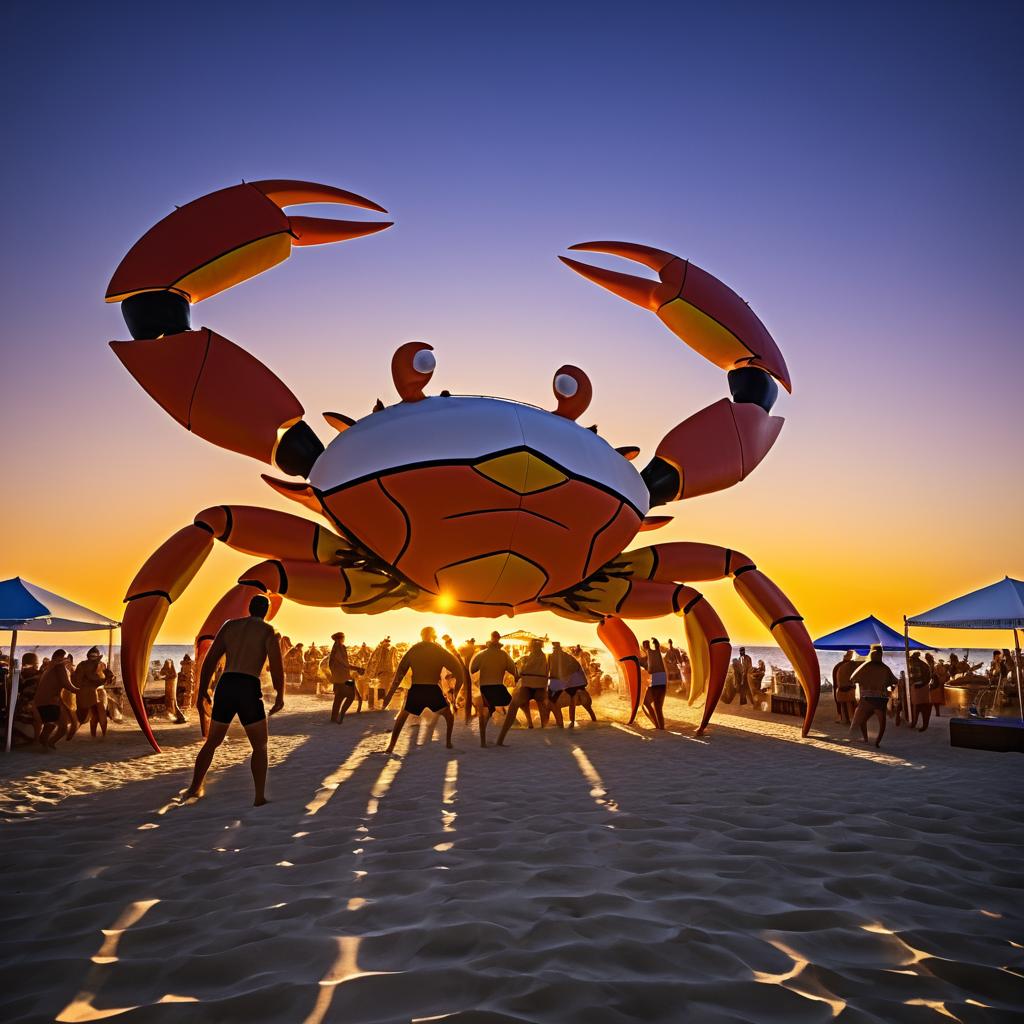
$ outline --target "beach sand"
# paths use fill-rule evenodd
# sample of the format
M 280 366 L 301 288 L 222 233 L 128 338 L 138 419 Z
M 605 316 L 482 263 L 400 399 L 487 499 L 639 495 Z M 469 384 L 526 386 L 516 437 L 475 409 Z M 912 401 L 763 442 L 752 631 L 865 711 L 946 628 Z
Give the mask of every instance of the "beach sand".
M 5 1021 L 306 1022 L 594 1022 L 645 1021 L 859 1022 L 1019 1020 L 1024 1001 L 1024 828 L 1019 757 L 949 748 L 946 718 L 924 735 L 890 727 L 881 752 L 847 741 L 824 698 L 812 740 L 800 742 L 797 721 L 723 708 L 705 741 L 694 737 L 695 711 L 670 698 L 668 734 L 603 722 L 570 732 L 513 730 L 508 749 L 479 750 L 474 733 L 459 725 L 454 753 L 405 733 L 396 759 L 383 754 L 391 716 L 377 712 L 329 725 L 326 701 L 294 697 L 272 724 L 271 805 L 253 809 L 244 737 L 231 739 L 215 764 L 205 801 L 178 807 L 171 799 L 186 783 L 198 740 L 196 727 L 158 726 L 165 754 L 151 757 L 140 735 L 126 724 L 101 744 L 82 736 L 56 753 L 21 751 L 0 759 L 4 883 L 0 911 L 0 1019 Z M 623 717 L 623 701 L 608 697 L 597 704 L 601 717 Z

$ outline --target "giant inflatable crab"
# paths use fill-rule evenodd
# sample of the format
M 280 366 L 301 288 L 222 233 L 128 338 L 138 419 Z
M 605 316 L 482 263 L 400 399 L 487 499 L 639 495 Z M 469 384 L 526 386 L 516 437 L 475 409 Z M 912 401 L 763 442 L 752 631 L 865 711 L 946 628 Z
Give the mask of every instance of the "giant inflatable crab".
M 286 260 L 292 247 L 353 239 L 391 226 L 390 222 L 347 221 L 286 215 L 281 208 L 300 203 L 336 203 L 386 213 L 379 205 L 339 188 L 301 181 L 269 180 L 232 185 L 177 209 L 142 236 L 113 274 L 105 299 L 119 303 L 133 340 L 110 345 L 141 386 L 182 426 L 215 444 L 271 464 L 292 480 L 262 476 L 273 489 L 326 520 L 332 528 L 278 510 L 223 504 L 202 511 L 149 558 L 128 589 L 122 635 L 122 668 L 126 692 L 140 726 L 158 751 L 141 696 L 151 648 L 168 609 L 190 583 L 217 540 L 259 559 L 212 609 L 196 638 L 199 662 L 223 621 L 243 614 L 252 594 L 265 592 L 275 613 L 284 599 L 356 613 L 377 613 L 400 608 L 486 617 L 544 611 L 595 623 L 599 637 L 624 668 L 635 717 L 640 699 L 639 646 L 626 620 L 677 614 L 683 616 L 694 676 L 691 700 L 706 691 L 701 731 L 706 727 L 724 686 L 731 652 L 726 630 L 712 607 L 690 583 L 732 577 L 735 587 L 792 661 L 807 697 L 806 734 L 820 693 L 818 666 L 802 618 L 784 594 L 743 553 L 707 543 L 675 542 L 624 550 L 638 532 L 663 526 L 671 517 L 649 516 L 650 508 L 728 487 L 745 478 L 771 449 L 784 421 L 769 414 L 781 383 L 791 388 L 785 361 L 763 324 L 732 290 L 704 270 L 665 251 L 626 242 L 592 242 L 572 247 L 636 260 L 658 273 L 659 282 L 561 259 L 589 279 L 655 313 L 674 334 L 728 373 L 732 399 L 721 399 L 671 429 L 644 470 L 634 468 L 637 447 L 615 447 L 576 421 L 591 401 L 591 383 L 581 369 L 563 365 L 553 376 L 556 409 L 547 411 L 507 399 L 424 394 L 436 365 L 430 344 L 402 344 L 391 361 L 399 401 L 357 420 L 334 411 L 323 415 L 337 434 L 326 447 L 303 419 L 303 407 L 282 381 L 253 356 L 209 328 L 191 329 L 190 306 Z

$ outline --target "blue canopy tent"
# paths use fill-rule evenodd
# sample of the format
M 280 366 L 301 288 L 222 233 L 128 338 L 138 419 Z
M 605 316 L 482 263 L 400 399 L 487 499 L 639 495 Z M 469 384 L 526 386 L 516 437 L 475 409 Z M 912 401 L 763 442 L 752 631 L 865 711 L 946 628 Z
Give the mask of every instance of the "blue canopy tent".
M 10 631 L 12 635 L 7 686 L 6 750 L 10 750 L 20 674 L 14 671 L 18 632 L 56 632 L 109 631 L 108 658 L 114 631 L 121 623 L 50 592 L 36 585 L 17 577 L 0 582 L 0 631 Z
M 1006 576 L 1003 580 L 947 602 L 928 611 L 905 619 L 905 629 L 912 625 L 927 628 L 1009 630 L 1013 632 L 1016 657 L 1016 673 L 1018 697 L 1022 721 L 1024 721 L 1024 700 L 1021 692 L 1022 662 L 1018 630 L 1024 629 L 1024 582 Z
M 866 618 L 835 631 L 814 641 L 813 645 L 817 650 L 842 651 L 852 650 L 861 655 L 866 655 L 872 645 L 880 645 L 885 651 L 903 651 L 905 646 L 904 635 L 893 629 L 871 614 Z M 913 650 L 933 650 L 927 645 L 911 640 L 910 645 Z

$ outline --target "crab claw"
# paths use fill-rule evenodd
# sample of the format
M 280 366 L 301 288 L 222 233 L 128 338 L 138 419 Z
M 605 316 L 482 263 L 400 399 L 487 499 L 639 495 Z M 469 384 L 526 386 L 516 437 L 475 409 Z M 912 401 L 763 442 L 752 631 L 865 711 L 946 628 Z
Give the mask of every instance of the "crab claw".
M 211 193 L 175 210 L 145 233 L 128 252 L 114 273 L 106 293 L 106 302 L 119 302 L 144 292 L 173 292 L 193 304 L 273 267 L 289 257 L 293 245 L 310 245 L 341 241 L 366 235 L 391 227 L 391 222 L 346 221 L 286 215 L 281 207 L 305 203 L 334 203 L 385 213 L 381 206 L 354 193 L 326 184 L 279 179 L 239 184 Z
M 725 284 L 699 267 L 668 252 L 637 243 L 606 241 L 596 241 L 571 246 L 571 250 L 597 252 L 622 257 L 642 264 L 659 273 L 656 281 L 589 265 L 567 257 L 559 257 L 568 267 L 617 295 L 654 312 L 672 332 L 711 362 L 727 371 L 753 367 L 766 371 L 790 392 L 791 386 L 788 370 L 779 349 L 764 325 L 745 302 Z

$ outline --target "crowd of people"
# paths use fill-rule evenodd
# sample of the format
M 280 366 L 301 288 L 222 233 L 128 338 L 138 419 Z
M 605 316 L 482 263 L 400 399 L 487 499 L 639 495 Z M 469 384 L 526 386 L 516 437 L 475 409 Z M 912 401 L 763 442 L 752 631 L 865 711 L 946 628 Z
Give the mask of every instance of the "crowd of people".
M 40 662 L 36 653 L 28 652 L 22 658 L 15 721 L 25 729 L 25 740 L 52 750 L 61 739 L 71 741 L 82 726 L 88 724 L 92 738 L 106 737 L 108 718 L 121 718 L 120 700 L 113 674 L 102 660 L 100 650 L 94 646 L 87 653 L 86 657 L 76 664 L 73 657 L 64 649 L 58 649 Z
M 971 682 L 992 688 L 994 705 L 1003 705 L 1018 684 L 1016 659 L 1007 649 L 993 651 L 992 660 L 984 675 L 976 674 L 983 662 L 971 663 L 951 652 L 949 663 L 929 652 L 914 651 L 909 655 L 906 672 L 901 671 L 898 676 L 884 663 L 882 647 L 873 645 L 866 662 L 857 662 L 853 650 L 847 651 L 831 673 L 838 721 L 860 730 L 864 741 L 868 741 L 867 724 L 874 716 L 879 725 L 875 746 L 879 746 L 889 717 L 898 726 L 905 721 L 910 728 L 926 731 L 933 713 L 939 718 L 946 703 L 945 687 Z

